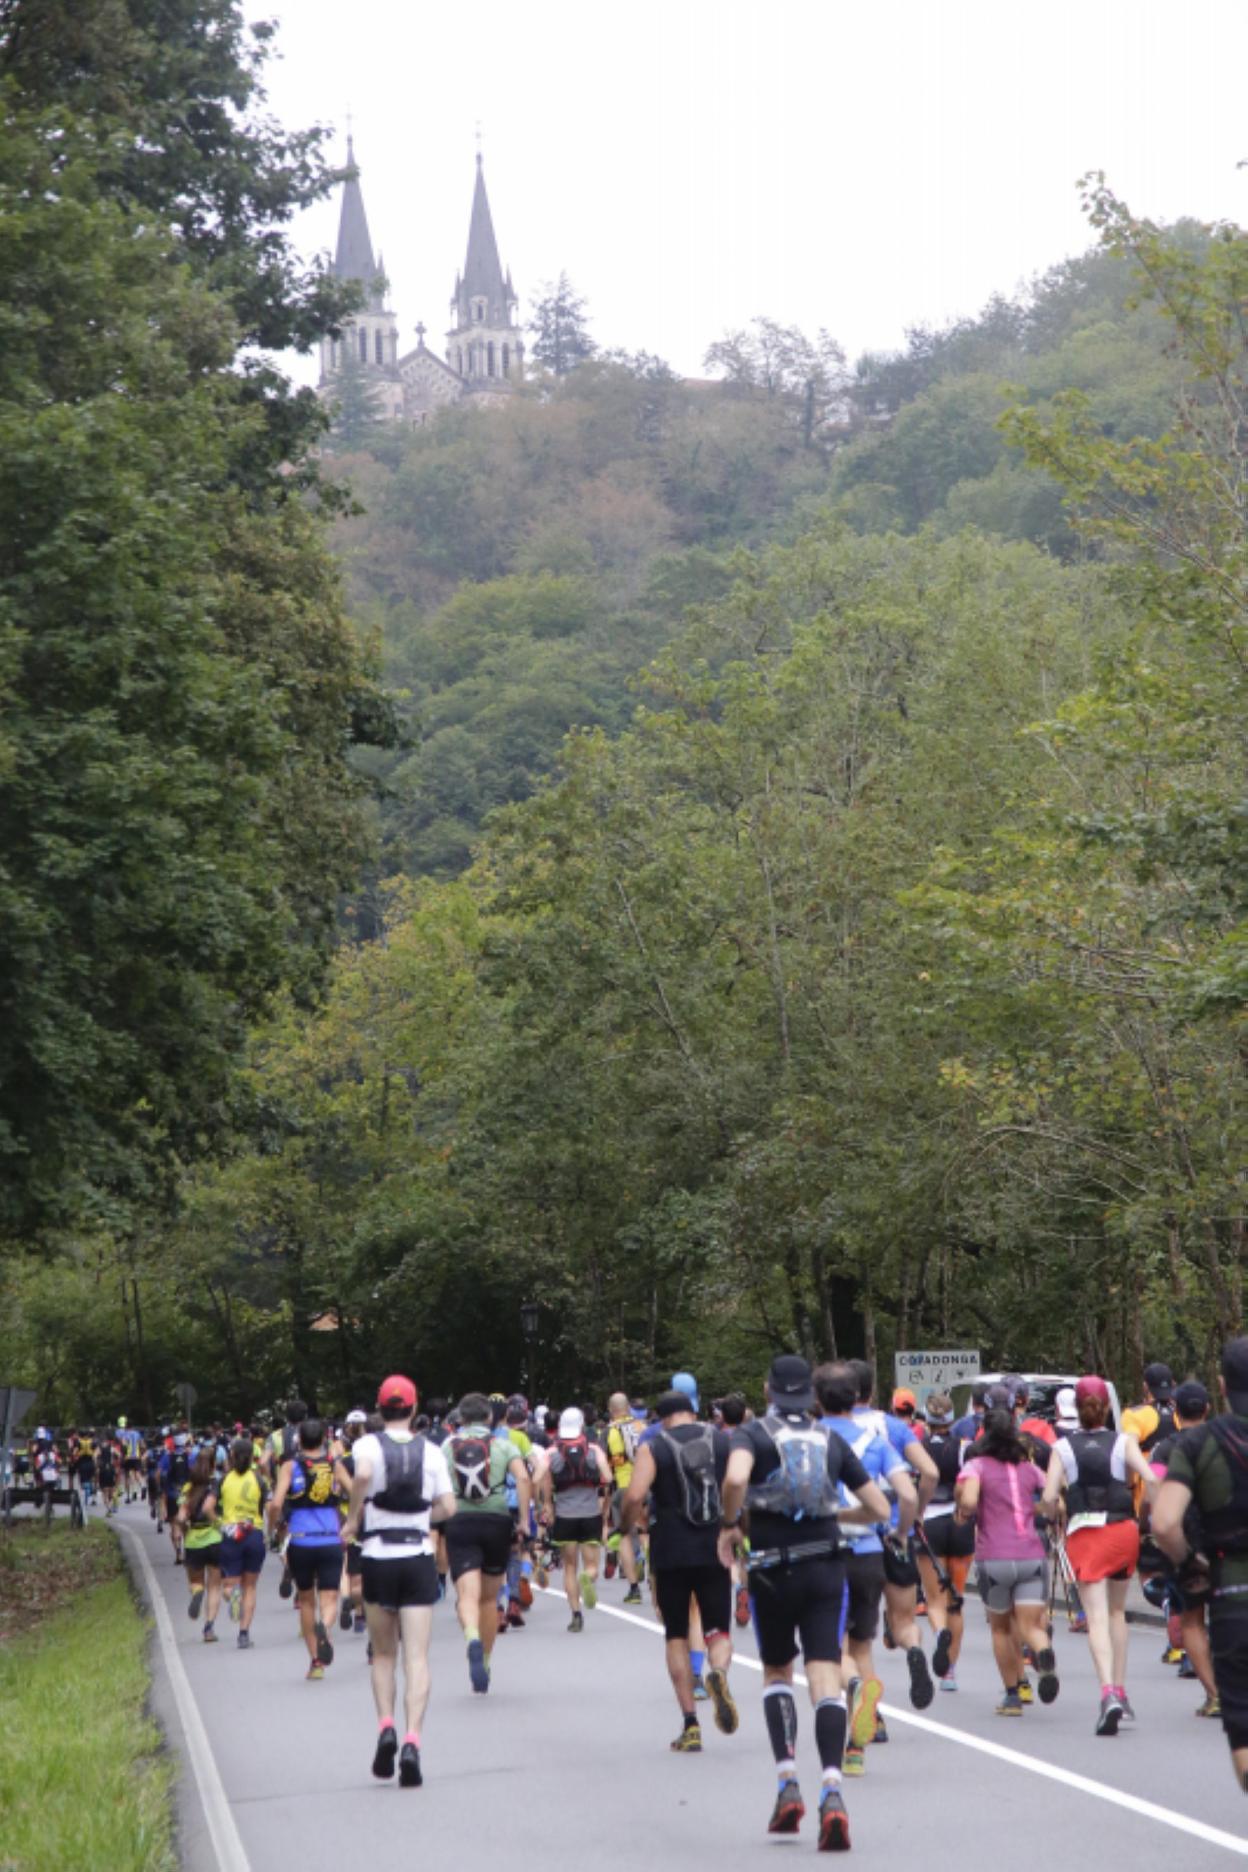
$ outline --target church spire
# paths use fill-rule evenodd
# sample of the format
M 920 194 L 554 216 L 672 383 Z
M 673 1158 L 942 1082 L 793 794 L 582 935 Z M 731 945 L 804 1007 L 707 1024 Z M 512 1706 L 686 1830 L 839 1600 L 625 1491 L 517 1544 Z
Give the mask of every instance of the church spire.
M 466 258 L 462 274 L 457 277 L 453 305 L 459 326 L 483 325 L 500 328 L 512 325 L 516 294 L 502 268 L 484 177 L 482 154 L 477 150 L 476 173 Z
M 337 278 L 361 281 L 371 288 L 378 271 L 374 258 L 355 156 L 352 135 L 347 138 L 347 158 L 334 269 Z

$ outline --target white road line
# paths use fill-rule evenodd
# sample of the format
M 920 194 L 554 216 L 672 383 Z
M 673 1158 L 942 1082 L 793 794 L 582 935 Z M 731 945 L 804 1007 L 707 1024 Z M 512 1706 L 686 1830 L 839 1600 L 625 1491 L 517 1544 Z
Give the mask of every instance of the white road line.
M 250 1865 L 235 1822 L 205 1728 L 179 1652 L 170 1616 L 157 1577 L 140 1537 L 119 1520 L 118 1531 L 131 1539 L 144 1575 L 162 1653 L 174 1695 L 195 1780 L 220 1872 L 250 1872 Z
M 1232 1834 L 1194 1818 L 1072 1771 L 891 1704 L 879 1705 L 889 1720 L 905 1724 L 1092 1796 L 1243 1857 L 1248 1857 L 1248 1838 Z M 599 1603 L 597 1611 L 639 1627 L 657 1636 L 663 1636 L 662 1626 L 649 1618 Z M 762 1673 L 762 1663 L 746 1654 L 735 1653 L 733 1663 Z M 561 1589 L 551 1586 L 546 1590 L 564 1597 Z M 795 1672 L 796 1681 L 805 1686 L 806 1678 Z

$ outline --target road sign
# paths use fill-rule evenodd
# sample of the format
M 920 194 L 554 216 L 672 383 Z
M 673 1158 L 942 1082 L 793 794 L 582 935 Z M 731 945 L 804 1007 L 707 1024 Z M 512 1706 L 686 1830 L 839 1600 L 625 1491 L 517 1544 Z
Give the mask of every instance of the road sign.
M 188 1382 L 181 1382 L 174 1387 L 174 1394 L 185 1409 L 189 1411 L 197 1401 L 197 1389 Z
M 920 1350 L 895 1353 L 895 1381 L 897 1386 L 913 1389 L 921 1409 L 933 1391 L 949 1391 L 955 1385 L 968 1383 L 978 1378 L 981 1368 L 979 1351 L 972 1349 Z

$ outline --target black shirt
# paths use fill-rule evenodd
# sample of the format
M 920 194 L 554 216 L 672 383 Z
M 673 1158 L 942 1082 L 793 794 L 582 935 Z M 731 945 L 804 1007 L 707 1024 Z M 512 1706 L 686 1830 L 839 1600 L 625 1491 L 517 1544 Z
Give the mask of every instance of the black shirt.
M 699 1567 L 716 1563 L 719 1517 L 708 1527 L 693 1526 L 684 1514 L 685 1492 L 676 1454 L 664 1440 L 666 1435 L 678 1444 L 693 1441 L 709 1431 L 713 1442 L 716 1478 L 722 1488 L 731 1445 L 726 1433 L 700 1423 L 675 1425 L 656 1434 L 647 1445 L 654 1458 L 656 1477 L 652 1492 L 650 1553 L 655 1573 L 675 1567 Z
M 748 1511 L 751 1552 L 823 1540 L 836 1541 L 838 1536 L 836 1515 L 796 1520 L 781 1514 L 755 1509 Z M 763 1484 L 780 1466 L 779 1453 L 763 1419 L 757 1419 L 733 1432 L 731 1449 L 749 1449 L 755 1461 L 750 1486 Z M 873 1480 L 862 1463 L 839 1434 L 826 1434 L 828 1475 L 832 1483 L 841 1483 L 856 1492 Z M 787 1421 L 799 1428 L 819 1427 L 808 1413 L 787 1416 Z

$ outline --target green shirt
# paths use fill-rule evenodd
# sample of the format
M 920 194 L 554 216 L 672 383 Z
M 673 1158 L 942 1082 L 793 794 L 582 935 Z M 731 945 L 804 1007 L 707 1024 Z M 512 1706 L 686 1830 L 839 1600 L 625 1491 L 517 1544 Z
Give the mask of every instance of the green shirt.
M 1235 1480 L 1230 1461 L 1208 1425 L 1201 1425 L 1181 1433 L 1169 1457 L 1166 1479 L 1177 1481 L 1190 1489 L 1198 1515 L 1227 1509 L 1235 1499 Z M 1215 1564 L 1215 1582 L 1222 1586 L 1248 1586 L 1248 1553 L 1228 1555 Z M 1236 1423 L 1244 1437 L 1248 1437 L 1248 1420 L 1237 1418 Z
M 497 1437 L 488 1425 L 473 1425 L 464 1427 L 446 1442 L 443 1452 L 449 1467 L 459 1513 L 508 1515 L 506 1480 L 509 1466 L 519 1453 L 515 1444 L 509 1438 Z M 460 1492 L 462 1482 L 455 1465 L 454 1446 L 456 1440 L 482 1439 L 489 1443 L 489 1492 L 483 1499 L 467 1500 Z

